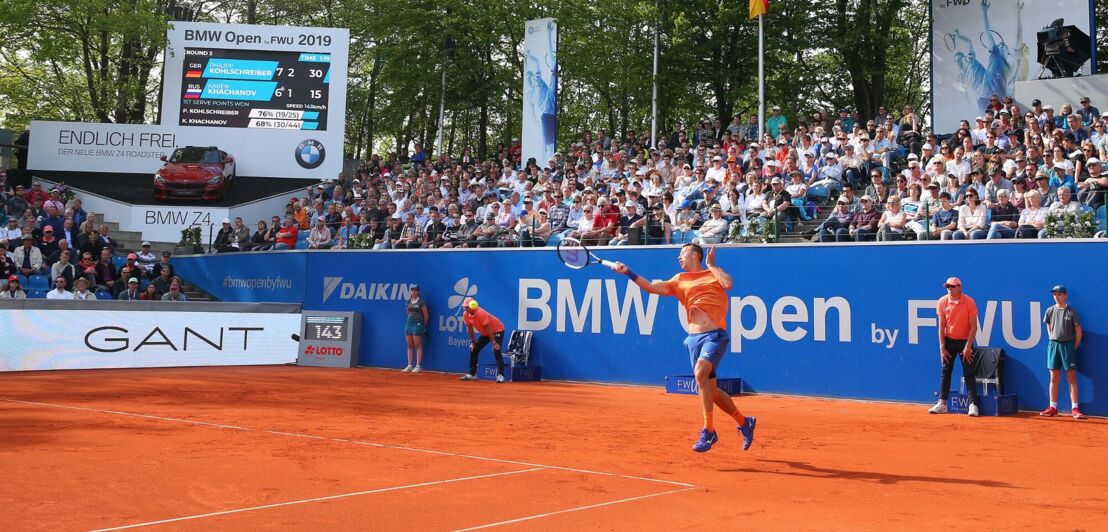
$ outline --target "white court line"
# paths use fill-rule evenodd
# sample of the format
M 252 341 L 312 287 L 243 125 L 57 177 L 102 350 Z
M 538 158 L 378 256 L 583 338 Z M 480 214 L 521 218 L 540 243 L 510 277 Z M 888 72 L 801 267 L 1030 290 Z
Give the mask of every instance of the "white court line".
M 593 509 L 601 507 L 630 502 L 660 496 L 688 491 L 695 489 L 695 487 L 688 487 L 678 489 L 612 501 L 556 511 L 486 524 L 457 530 L 454 532 L 464 532 L 512 524 L 561 514 Z
M 529 469 L 465 477 L 398 486 L 299 500 L 214 512 L 161 520 L 120 526 L 95 530 L 91 532 L 103 532 L 150 526 L 211 517 L 268 509 L 286 506 L 297 505 L 386 492 L 474 480 L 526 473 L 544 470 L 544 468 L 533 468 Z
M 227 429 L 254 432 L 260 432 L 293 437 L 328 440 L 340 443 L 351 443 L 382 448 L 492 462 L 514 465 L 580 473 L 584 474 L 605 476 L 670 485 L 689 489 L 698 487 L 688 483 L 639 476 L 535 463 L 465 454 L 364 441 L 338 438 L 330 438 L 314 435 L 259 429 L 184 419 L 158 416 L 121 411 L 90 408 L 3 398 L 2 401 L 23 404 L 80 411 L 117 415 Z

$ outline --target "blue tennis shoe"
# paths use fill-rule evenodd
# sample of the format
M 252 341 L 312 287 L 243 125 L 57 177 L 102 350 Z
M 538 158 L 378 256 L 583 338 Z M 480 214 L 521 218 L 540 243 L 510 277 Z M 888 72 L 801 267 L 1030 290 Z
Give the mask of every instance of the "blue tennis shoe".
M 745 417 L 745 424 L 742 426 L 736 427 L 743 440 L 743 449 L 744 451 L 750 448 L 754 439 L 754 432 L 756 424 L 756 418 L 753 416 L 749 416 Z
M 718 436 L 716 432 L 710 432 L 707 428 L 700 430 L 699 439 L 694 445 L 692 449 L 696 452 L 705 452 L 711 449 L 714 443 L 718 442 Z

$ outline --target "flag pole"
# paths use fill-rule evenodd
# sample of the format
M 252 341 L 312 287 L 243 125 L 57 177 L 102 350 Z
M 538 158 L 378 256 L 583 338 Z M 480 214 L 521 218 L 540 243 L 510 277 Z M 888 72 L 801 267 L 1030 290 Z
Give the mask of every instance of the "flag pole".
M 658 37 L 659 39 L 660 23 L 659 24 L 660 13 L 655 13 L 654 41 L 652 79 L 652 99 L 651 122 L 651 129 L 650 146 L 655 149 L 657 146 L 656 136 L 657 132 L 657 124 L 658 74 L 659 46 Z M 659 10 L 660 2 L 656 1 L 656 11 Z
M 758 119 L 759 125 L 758 129 L 759 133 L 757 141 L 760 144 L 765 134 L 765 105 L 764 82 L 764 43 L 763 24 L 764 14 L 758 14 L 758 76 L 759 80 L 758 97 Z

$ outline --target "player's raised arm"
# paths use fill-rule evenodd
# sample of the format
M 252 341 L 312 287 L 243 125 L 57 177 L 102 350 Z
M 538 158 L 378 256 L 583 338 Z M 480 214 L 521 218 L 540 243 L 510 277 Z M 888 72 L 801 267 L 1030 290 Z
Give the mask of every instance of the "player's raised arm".
M 665 282 L 651 282 L 631 271 L 628 266 L 621 262 L 615 262 L 611 268 L 614 272 L 628 276 L 633 281 L 642 289 L 650 293 L 665 296 L 671 295 L 669 287 Z
M 706 266 L 713 274 L 724 290 L 730 290 L 733 285 L 733 281 L 732 277 L 719 267 L 715 263 L 716 245 L 709 248 L 706 254 L 705 261 Z

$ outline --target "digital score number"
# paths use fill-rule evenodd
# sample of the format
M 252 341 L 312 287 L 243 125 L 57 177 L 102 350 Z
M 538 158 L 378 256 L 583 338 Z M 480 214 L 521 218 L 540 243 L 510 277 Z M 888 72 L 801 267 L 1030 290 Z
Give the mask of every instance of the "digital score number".
M 348 325 L 346 317 L 317 316 L 307 316 L 305 319 L 305 340 L 330 341 L 345 341 L 348 337 Z
M 197 126 L 321 131 L 326 129 L 330 78 L 330 54 L 324 53 L 186 48 L 182 82 L 180 126 Z

